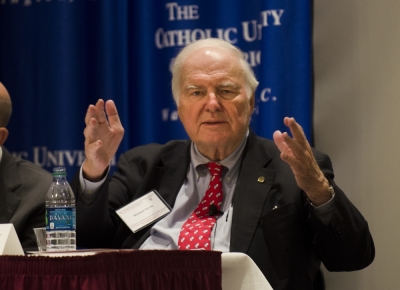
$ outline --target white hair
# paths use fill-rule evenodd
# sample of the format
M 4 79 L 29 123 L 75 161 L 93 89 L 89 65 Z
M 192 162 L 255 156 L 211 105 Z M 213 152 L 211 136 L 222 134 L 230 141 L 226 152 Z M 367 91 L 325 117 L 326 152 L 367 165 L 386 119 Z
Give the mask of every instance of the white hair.
M 181 75 L 182 67 L 187 57 L 197 50 L 207 47 L 216 47 L 221 48 L 225 50 L 233 55 L 238 59 L 241 66 L 243 70 L 243 74 L 245 82 L 245 90 L 249 99 L 253 96 L 258 85 L 258 81 L 255 77 L 254 73 L 249 64 L 246 60 L 242 51 L 228 42 L 217 38 L 210 38 L 198 40 L 187 45 L 179 52 L 177 56 L 173 62 L 172 71 L 172 91 L 175 102 L 179 107 L 179 99 L 181 91 Z

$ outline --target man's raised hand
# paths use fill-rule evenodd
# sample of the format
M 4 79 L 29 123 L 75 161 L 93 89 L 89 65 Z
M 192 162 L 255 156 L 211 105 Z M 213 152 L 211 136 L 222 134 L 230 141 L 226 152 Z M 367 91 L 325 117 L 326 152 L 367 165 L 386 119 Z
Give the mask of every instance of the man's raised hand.
M 285 162 L 289 164 L 295 177 L 298 186 L 306 193 L 308 197 L 315 206 L 321 205 L 327 202 L 331 197 L 329 189 L 329 183 L 320 169 L 314 157 L 313 153 L 302 128 L 293 118 L 284 117 L 284 123 L 291 131 L 293 138 L 290 137 L 287 132 L 274 131 L 273 138 L 275 143 L 281 152 L 281 157 Z
M 83 165 L 83 176 L 90 181 L 97 181 L 101 180 L 118 148 L 122 140 L 124 134 L 124 130 L 119 118 L 117 109 L 113 101 L 109 100 L 104 104 L 103 100 L 99 99 L 95 105 L 89 105 L 85 118 L 86 127 L 84 131 L 85 141 L 85 152 L 86 158 Z

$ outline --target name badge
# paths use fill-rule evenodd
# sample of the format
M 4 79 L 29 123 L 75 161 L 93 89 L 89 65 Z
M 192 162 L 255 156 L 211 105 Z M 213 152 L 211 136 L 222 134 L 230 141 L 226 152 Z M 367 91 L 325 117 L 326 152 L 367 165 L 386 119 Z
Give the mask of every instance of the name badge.
M 116 211 L 119 216 L 124 222 L 134 233 L 169 214 L 171 208 L 159 194 L 156 190 L 152 190 L 152 191 L 121 208 Z

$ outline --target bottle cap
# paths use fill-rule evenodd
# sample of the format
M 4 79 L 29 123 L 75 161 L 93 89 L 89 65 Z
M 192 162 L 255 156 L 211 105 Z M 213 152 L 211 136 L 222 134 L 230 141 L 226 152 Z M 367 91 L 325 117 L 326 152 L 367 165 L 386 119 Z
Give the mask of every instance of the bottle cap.
M 67 175 L 66 170 L 66 168 L 64 167 L 54 167 L 53 170 L 53 174 L 51 175 L 56 176 L 65 176 Z

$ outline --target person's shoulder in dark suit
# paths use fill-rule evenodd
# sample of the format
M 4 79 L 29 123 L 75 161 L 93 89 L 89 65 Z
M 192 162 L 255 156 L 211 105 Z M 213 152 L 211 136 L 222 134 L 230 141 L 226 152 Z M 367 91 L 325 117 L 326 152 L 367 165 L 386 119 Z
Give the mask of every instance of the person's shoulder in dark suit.
M 0 223 L 13 223 L 23 248 L 36 248 L 36 243 L 33 228 L 45 226 L 45 197 L 52 181 L 52 174 L 43 169 L 39 166 L 29 161 L 12 156 L 4 146 L 2 148 L 2 158 L 0 164 L 0 197 L 4 202 L 0 207 L 4 207 L 0 213 Z

